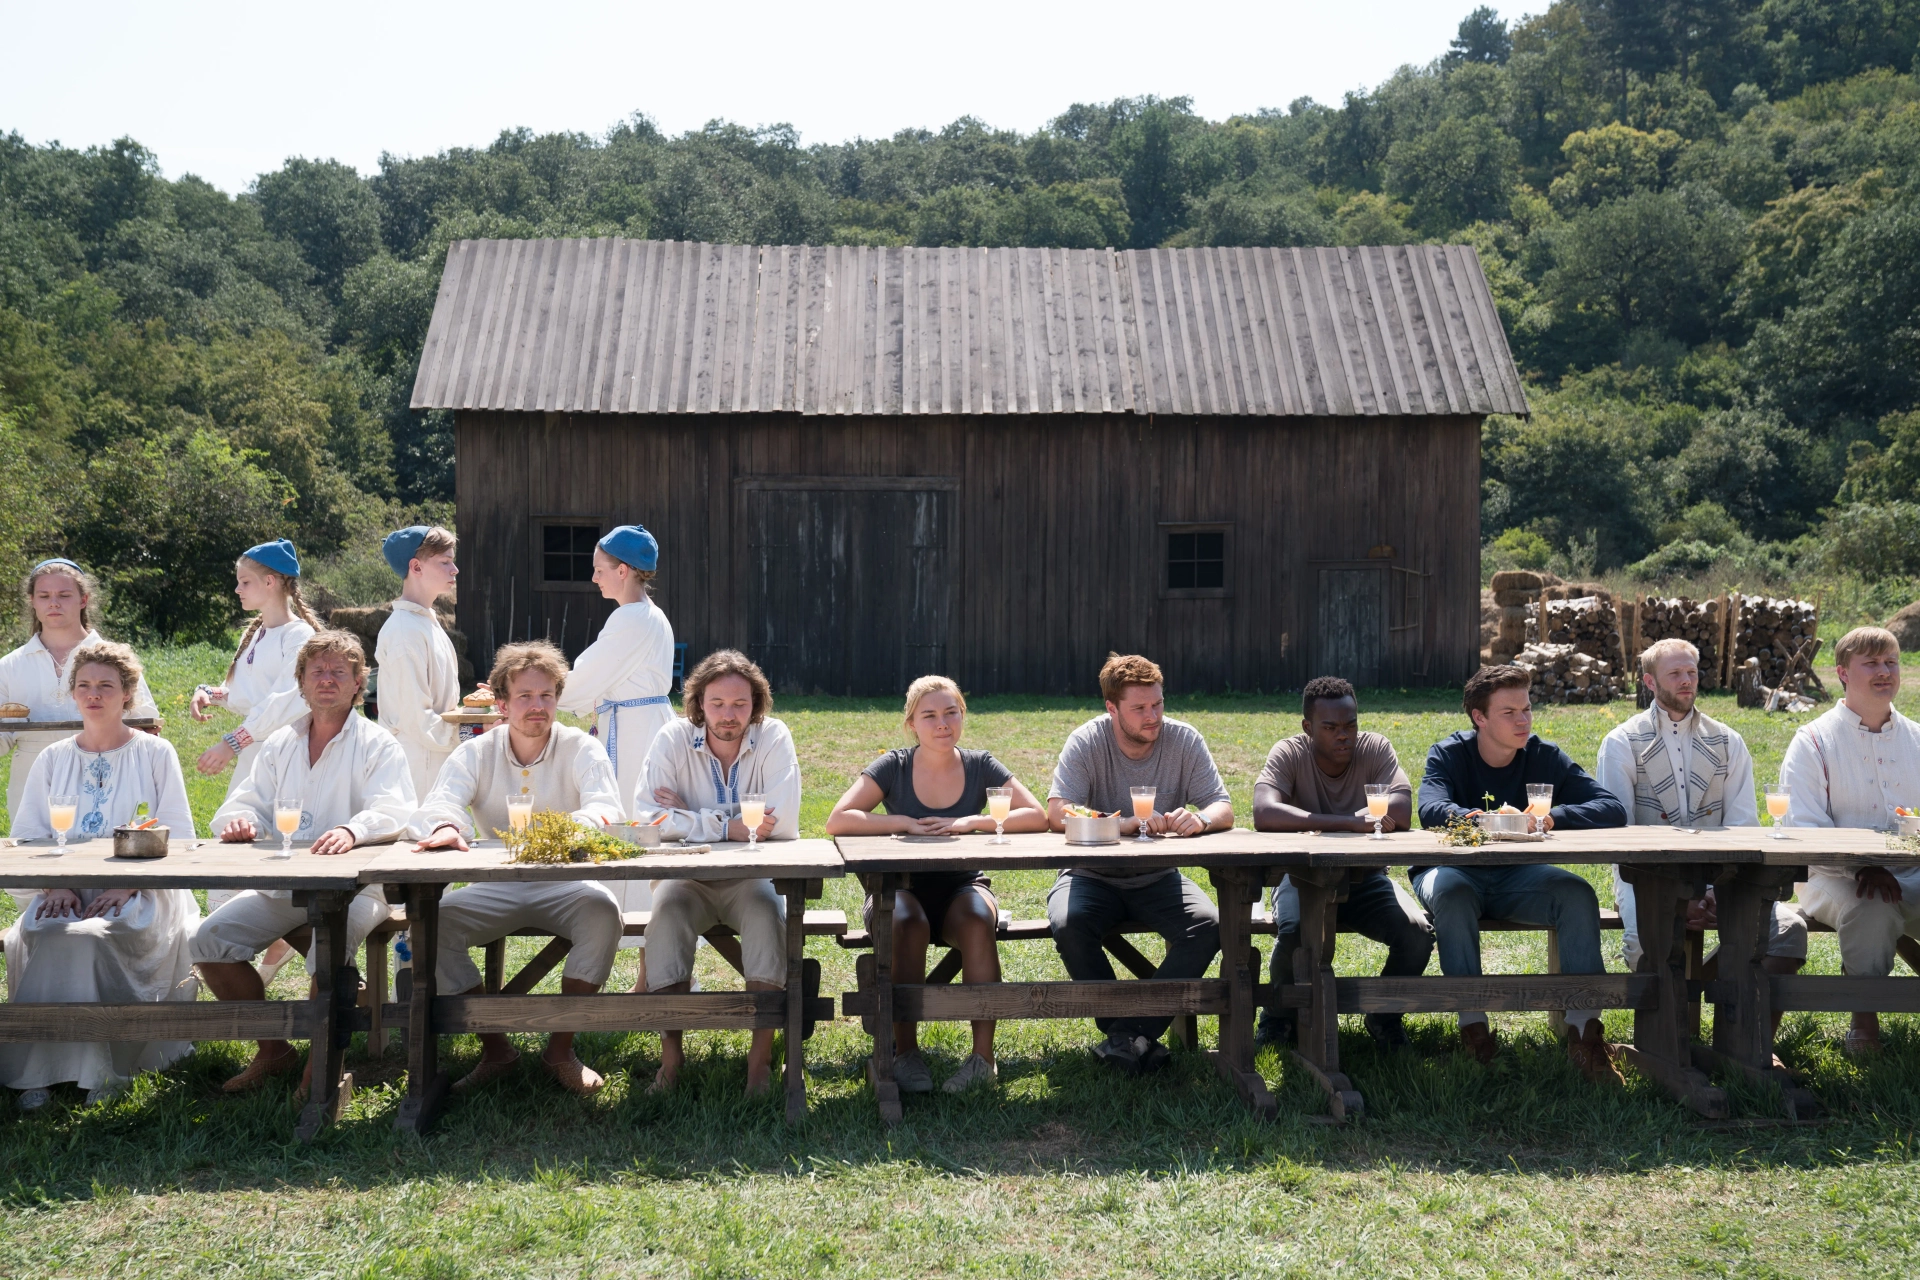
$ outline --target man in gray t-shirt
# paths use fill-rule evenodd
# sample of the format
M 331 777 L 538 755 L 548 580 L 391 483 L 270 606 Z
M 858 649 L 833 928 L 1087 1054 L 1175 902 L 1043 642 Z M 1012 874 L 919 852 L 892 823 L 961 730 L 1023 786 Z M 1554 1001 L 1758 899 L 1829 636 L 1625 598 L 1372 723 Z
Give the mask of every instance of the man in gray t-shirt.
M 1062 832 L 1068 803 L 1122 813 L 1122 833 L 1135 836 L 1141 824 L 1132 817 L 1131 787 L 1155 786 L 1155 812 L 1145 825 L 1154 836 L 1189 836 L 1233 827 L 1233 807 L 1202 736 L 1189 725 L 1165 717 L 1161 669 L 1144 657 L 1112 655 L 1099 675 L 1107 712 L 1075 730 L 1061 752 L 1049 794 L 1048 813 L 1051 829 Z M 1168 946 L 1155 978 L 1191 979 L 1203 976 L 1219 949 L 1217 907 L 1197 885 L 1173 868 L 1122 874 L 1079 868 L 1063 871 L 1048 894 L 1048 913 L 1053 938 L 1066 970 L 1076 980 L 1112 981 L 1116 978 L 1102 941 L 1119 924 L 1136 920 L 1156 929 Z M 1157 1041 L 1171 1022 L 1170 1017 L 1096 1018 L 1107 1038 L 1093 1052 L 1110 1065 L 1134 1073 L 1163 1065 L 1169 1055 Z

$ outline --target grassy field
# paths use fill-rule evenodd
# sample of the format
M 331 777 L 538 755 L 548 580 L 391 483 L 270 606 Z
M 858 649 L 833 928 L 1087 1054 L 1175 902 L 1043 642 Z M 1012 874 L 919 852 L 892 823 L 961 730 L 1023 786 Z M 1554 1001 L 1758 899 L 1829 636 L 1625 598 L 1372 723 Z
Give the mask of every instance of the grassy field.
M 1637 1076 L 1623 1090 L 1590 1088 L 1568 1066 L 1538 1015 L 1494 1015 L 1510 1050 L 1488 1070 L 1462 1057 L 1450 1017 L 1413 1017 L 1414 1055 L 1383 1059 L 1351 1019 L 1342 1050 L 1369 1107 L 1366 1119 L 1340 1129 L 1317 1123 L 1318 1092 L 1269 1050 L 1259 1063 L 1282 1101 L 1277 1123 L 1252 1121 L 1199 1057 L 1178 1052 L 1168 1073 L 1142 1082 L 1111 1079 L 1089 1057 L 1089 1023 L 1008 1023 L 1000 1029 L 1001 1087 L 969 1098 L 911 1098 L 899 1129 L 880 1127 L 861 1074 L 866 1041 L 851 1021 L 824 1026 L 807 1048 L 812 1112 L 796 1131 L 782 1123 L 779 1102 L 742 1100 L 744 1034 L 694 1033 L 685 1088 L 666 1100 L 644 1093 L 659 1058 L 653 1035 L 582 1036 L 580 1050 L 611 1082 L 595 1100 L 572 1100 L 530 1069 L 452 1107 L 436 1135 L 417 1141 L 390 1128 L 403 1078 L 397 1048 L 372 1061 L 353 1050 L 358 1089 L 349 1116 L 310 1147 L 293 1143 L 287 1088 L 229 1100 L 216 1091 L 247 1050 L 215 1043 L 112 1104 L 86 1109 L 72 1093 L 32 1116 L 0 1109 L 0 1275 L 390 1276 L 1155 1275 L 1912 1275 L 1920 1263 L 1920 1189 L 1913 1132 L 1920 1119 L 1920 1040 L 1907 1019 L 1890 1019 L 1887 1058 L 1861 1067 L 1838 1054 L 1839 1017 L 1790 1016 L 1781 1050 L 1830 1110 L 1818 1126 L 1773 1125 L 1769 1099 L 1735 1085 L 1735 1122 L 1701 1123 Z M 803 751 L 809 835 L 854 771 L 898 738 L 897 706 L 798 698 L 780 706 Z M 967 741 L 991 748 L 1038 789 L 1066 733 L 1097 710 L 1091 699 L 978 699 Z M 1185 699 L 1173 710 L 1207 734 L 1241 813 L 1267 748 L 1298 724 L 1289 698 Z M 1363 695 L 1364 726 L 1391 736 L 1416 778 L 1426 746 L 1461 722 L 1452 694 L 1381 690 Z M 195 726 L 183 714 L 186 690 L 219 674 L 221 654 L 198 648 L 154 655 L 151 680 L 188 765 L 223 725 Z M 1626 707 L 1546 710 L 1537 726 L 1587 764 Z M 1740 711 L 1716 697 L 1707 706 L 1747 735 L 1762 783 L 1772 778 L 1794 722 Z M 1545 944 L 1525 934 L 1488 937 L 1488 968 L 1539 971 Z M 1046 873 L 995 875 L 1001 903 L 1023 918 L 1043 914 Z M 1010 943 L 1002 960 L 1015 980 L 1064 977 L 1050 946 Z M 957 1067 L 966 1050 L 963 1026 L 924 1033 L 936 1079 Z M 852 986 L 852 954 L 816 941 L 828 991 Z M 1342 972 L 1377 971 L 1378 948 L 1344 941 Z M 1816 935 L 1809 972 L 1837 972 L 1831 936 Z M 225 785 L 194 782 L 194 811 L 205 822 Z M 826 905 L 858 913 L 855 886 L 829 881 Z M 703 951 L 703 985 L 733 985 L 731 973 Z M 446 1042 L 456 1074 L 478 1054 L 466 1037 Z M 305 983 L 296 963 L 275 984 L 287 996 Z

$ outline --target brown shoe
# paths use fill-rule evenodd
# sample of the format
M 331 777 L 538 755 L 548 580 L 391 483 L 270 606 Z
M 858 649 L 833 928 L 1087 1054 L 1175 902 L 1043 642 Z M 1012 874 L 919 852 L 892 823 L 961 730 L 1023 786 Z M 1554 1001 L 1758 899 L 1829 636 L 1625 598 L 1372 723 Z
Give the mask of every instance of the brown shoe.
M 457 1092 L 468 1091 L 506 1076 L 514 1071 L 518 1062 L 518 1054 L 514 1058 L 503 1061 L 490 1061 L 483 1059 L 471 1070 L 452 1085 L 452 1089 Z
M 261 1085 L 270 1077 L 292 1071 L 301 1063 L 301 1055 L 289 1045 L 281 1054 L 271 1058 L 264 1058 L 257 1055 L 242 1072 L 229 1079 L 222 1086 L 223 1092 L 236 1093 L 248 1091 Z
M 1462 1043 L 1466 1051 L 1482 1065 L 1490 1064 L 1499 1051 L 1499 1044 L 1488 1024 L 1481 1022 L 1464 1025 L 1460 1031 Z
M 1605 1040 L 1603 1028 L 1599 1019 L 1593 1019 L 1587 1023 L 1581 1035 L 1568 1039 L 1568 1054 L 1573 1063 L 1590 1082 L 1624 1085 L 1624 1079 L 1615 1063 L 1613 1047 Z
M 543 1058 L 542 1065 L 568 1091 L 580 1096 L 592 1096 L 604 1086 L 604 1078 L 580 1062 L 578 1058 L 570 1054 L 566 1062 L 554 1063 Z

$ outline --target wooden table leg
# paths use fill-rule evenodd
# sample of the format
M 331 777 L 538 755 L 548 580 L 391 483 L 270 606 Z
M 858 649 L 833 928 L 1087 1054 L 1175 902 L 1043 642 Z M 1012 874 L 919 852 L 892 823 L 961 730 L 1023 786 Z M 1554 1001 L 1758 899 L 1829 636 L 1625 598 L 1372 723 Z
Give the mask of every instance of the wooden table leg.
M 1251 942 L 1252 907 L 1259 888 L 1242 869 L 1220 869 L 1209 872 L 1218 900 L 1220 917 L 1221 975 L 1229 982 L 1227 1010 L 1219 1016 L 1219 1048 L 1211 1055 L 1220 1074 L 1233 1085 L 1243 1101 L 1260 1117 L 1271 1120 L 1277 1113 L 1277 1104 L 1254 1066 L 1254 999 L 1259 970 L 1258 955 Z
M 310 1143 L 327 1123 L 338 1119 L 351 1095 L 352 1077 L 343 1072 L 344 1052 L 353 1030 L 352 1010 L 357 1008 L 359 977 L 346 950 L 348 908 L 354 894 L 345 891 L 315 891 L 307 897 L 307 914 L 313 930 L 314 1035 L 310 1045 L 310 1086 L 308 1099 L 296 1127 L 296 1137 Z
M 774 887 L 785 897 L 787 975 L 786 979 L 785 1064 L 786 1121 L 796 1126 L 806 1116 L 806 1085 L 804 1073 L 804 1036 L 806 989 L 804 965 L 806 882 L 802 880 L 780 880 Z
M 892 930 L 893 898 L 903 878 L 897 874 L 883 873 L 862 877 L 873 902 L 870 931 L 872 939 L 871 988 L 873 995 L 870 1031 L 875 1046 L 869 1060 L 869 1074 L 881 1118 L 888 1125 L 900 1124 L 903 1114 L 898 1086 L 893 1077 L 894 1053 L 893 1035 Z
M 1735 1071 L 1756 1082 L 1778 1086 L 1786 1119 L 1811 1119 L 1819 1110 L 1817 1100 L 1787 1073 L 1774 1067 L 1771 985 L 1764 963 L 1771 934 L 1771 908 L 1806 874 L 1804 867 L 1728 866 L 1716 878 L 1717 925 L 1720 942 L 1716 980 L 1709 989 L 1724 995 L 1716 1004 L 1711 1048 L 1694 1045 L 1695 1064 Z
M 1328 1095 L 1330 1114 L 1337 1120 L 1361 1113 L 1365 1101 L 1340 1068 L 1337 1001 L 1333 961 L 1336 949 L 1338 904 L 1345 898 L 1350 875 L 1344 870 L 1305 871 L 1288 869 L 1300 902 L 1300 945 L 1294 957 L 1294 984 L 1308 987 L 1308 1004 L 1298 1017 L 1298 1047 L 1290 1057 L 1305 1068 Z
M 1621 866 L 1621 877 L 1634 886 L 1637 922 L 1643 951 L 1642 971 L 1651 971 L 1656 980 L 1653 1004 L 1634 1009 L 1634 1045 L 1619 1047 L 1624 1057 L 1641 1072 L 1655 1079 L 1699 1114 L 1713 1119 L 1728 1115 L 1727 1095 L 1695 1067 L 1683 1020 L 1688 999 L 1685 941 L 1685 915 L 1688 902 L 1704 895 L 1706 875 L 1702 869 L 1674 864 L 1653 866 Z
M 436 977 L 438 912 L 444 884 L 416 884 L 407 886 L 407 909 L 411 947 L 413 953 L 406 1039 L 408 1074 L 407 1089 L 394 1120 L 396 1129 L 423 1135 L 431 1130 L 443 1108 L 450 1089 L 450 1077 L 438 1067 L 438 1040 L 431 1021 L 437 989 Z

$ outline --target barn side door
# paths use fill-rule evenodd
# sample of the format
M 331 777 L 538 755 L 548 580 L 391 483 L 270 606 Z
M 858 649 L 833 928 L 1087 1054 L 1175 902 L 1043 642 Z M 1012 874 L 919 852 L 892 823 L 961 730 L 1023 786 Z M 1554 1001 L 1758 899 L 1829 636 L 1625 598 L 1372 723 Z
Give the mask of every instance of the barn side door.
M 945 672 L 958 573 L 953 524 L 957 508 L 956 482 L 900 478 L 784 477 L 741 481 L 747 522 L 748 649 L 778 689 L 843 694 L 898 695 L 917 675 Z
M 1378 686 L 1384 673 L 1388 624 L 1387 601 L 1387 574 L 1382 568 L 1321 568 L 1318 572 L 1318 600 L 1312 676 L 1341 676 L 1357 686 Z

